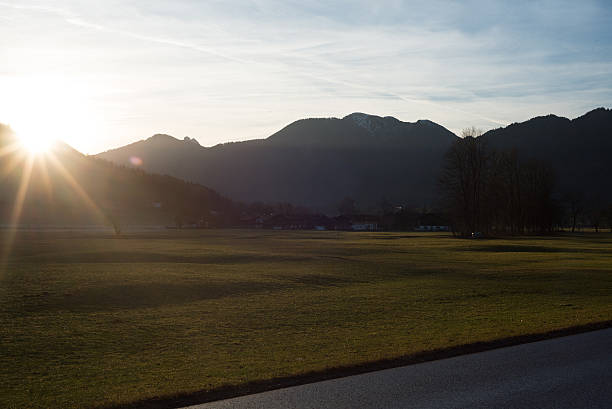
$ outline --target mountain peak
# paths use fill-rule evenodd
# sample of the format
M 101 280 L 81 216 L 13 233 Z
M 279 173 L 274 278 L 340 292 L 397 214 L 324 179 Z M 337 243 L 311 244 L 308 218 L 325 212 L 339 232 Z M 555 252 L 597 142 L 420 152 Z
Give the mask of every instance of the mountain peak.
M 432 121 L 428 120 L 417 120 L 416 123 L 421 125 L 428 126 L 439 126 L 439 125 Z
M 344 116 L 341 120 L 350 121 L 372 133 L 382 129 L 387 129 L 392 128 L 396 126 L 402 122 L 397 119 L 391 116 L 383 117 L 357 112 Z
M 154 134 L 154 135 L 148 138 L 148 140 L 153 141 L 177 141 L 179 140 L 167 134 Z
M 198 141 L 194 138 L 191 138 L 187 136 L 185 136 L 183 140 L 183 142 L 197 145 L 197 146 L 201 146 Z
M 154 135 L 146 139 L 146 141 L 161 143 L 167 142 L 168 143 L 182 143 L 184 144 L 201 146 L 198 141 L 194 138 L 189 138 L 191 137 L 186 136 L 181 140 L 167 134 L 154 134 Z
M 608 109 L 603 107 L 599 107 L 590 111 L 579 117 L 574 119 L 575 120 L 593 119 L 596 118 L 600 119 L 605 118 L 609 118 L 612 114 L 612 109 Z

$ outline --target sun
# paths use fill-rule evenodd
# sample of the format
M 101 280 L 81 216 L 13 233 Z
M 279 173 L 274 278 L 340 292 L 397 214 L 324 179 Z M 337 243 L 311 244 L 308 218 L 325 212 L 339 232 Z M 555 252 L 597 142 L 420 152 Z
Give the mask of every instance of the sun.
M 17 131 L 16 135 L 19 141 L 20 146 L 31 155 L 39 155 L 50 151 L 57 141 L 53 136 L 44 134 L 44 131 Z
M 13 130 L 18 140 L 21 149 L 31 155 L 41 155 L 52 150 L 57 143 L 62 142 L 79 149 L 87 145 L 88 140 L 99 131 L 99 122 L 94 114 L 90 101 L 92 97 L 88 94 L 93 88 L 77 80 L 65 77 L 31 77 L 17 78 L 9 83 L 3 83 L 0 76 L 0 90 L 4 84 L 8 97 L 0 99 L 0 121 L 9 125 Z
M 48 114 L 44 110 L 34 109 L 29 114 L 18 117 L 10 125 L 13 129 L 17 140 L 18 146 L 26 153 L 33 156 L 40 155 L 49 152 L 59 139 L 57 128 L 60 124 L 56 123 L 52 114 Z

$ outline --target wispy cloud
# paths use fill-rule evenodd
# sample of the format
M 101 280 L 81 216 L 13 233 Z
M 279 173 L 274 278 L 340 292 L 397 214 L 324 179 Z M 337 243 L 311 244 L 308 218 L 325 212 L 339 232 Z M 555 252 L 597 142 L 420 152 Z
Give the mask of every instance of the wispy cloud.
M 343 115 L 356 111 L 397 116 L 404 120 L 431 119 L 456 131 L 471 125 L 487 129 L 552 111 L 573 117 L 594 106 L 609 104 L 612 96 L 612 11 L 606 2 L 503 2 L 479 1 L 457 2 L 436 0 L 431 2 L 381 1 L 320 1 L 236 0 L 201 2 L 193 0 L 110 1 L 87 7 L 77 0 L 40 1 L 0 2 L 0 16 L 3 8 L 15 11 L 6 27 L 0 29 L 2 47 L 10 43 L 11 72 L 20 72 L 32 61 L 19 54 L 16 44 L 40 53 L 39 63 L 96 84 L 98 89 L 119 90 L 102 95 L 97 102 L 107 118 L 118 125 L 107 130 L 116 137 L 101 134 L 89 150 L 108 148 L 164 130 L 181 135 L 195 136 L 204 145 L 256 136 L 265 137 L 286 123 L 301 117 Z M 67 61 L 80 61 L 78 69 L 53 57 L 55 52 Z M 52 26 L 53 46 L 42 40 Z

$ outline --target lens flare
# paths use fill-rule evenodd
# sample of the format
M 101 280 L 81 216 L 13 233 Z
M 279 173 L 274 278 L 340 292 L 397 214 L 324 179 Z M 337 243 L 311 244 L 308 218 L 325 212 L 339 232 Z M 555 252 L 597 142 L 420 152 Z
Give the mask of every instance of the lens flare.
M 131 156 L 129 160 L 132 165 L 135 166 L 140 166 L 143 164 L 143 160 L 140 158 L 136 156 Z

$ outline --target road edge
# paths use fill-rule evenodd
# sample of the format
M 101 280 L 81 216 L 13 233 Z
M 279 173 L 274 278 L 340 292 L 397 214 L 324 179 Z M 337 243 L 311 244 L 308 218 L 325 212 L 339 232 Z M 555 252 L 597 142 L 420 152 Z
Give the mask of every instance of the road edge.
M 243 384 L 222 386 L 214 389 L 170 396 L 156 397 L 130 403 L 112 406 L 103 406 L 99 409 L 155 409 L 178 408 L 195 405 L 273 390 L 377 371 L 425 362 L 443 359 L 517 345 L 605 329 L 612 327 L 612 320 L 579 325 L 551 331 L 508 337 L 490 341 L 480 342 L 421 352 L 390 359 L 375 361 L 353 365 L 337 367 L 290 376 L 254 381 Z

